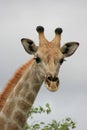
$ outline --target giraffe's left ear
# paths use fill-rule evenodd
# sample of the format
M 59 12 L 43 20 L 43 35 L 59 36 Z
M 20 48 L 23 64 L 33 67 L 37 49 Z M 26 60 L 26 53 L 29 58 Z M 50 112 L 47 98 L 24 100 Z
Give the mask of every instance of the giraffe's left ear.
M 61 51 L 64 55 L 64 57 L 68 57 L 72 55 L 77 49 L 79 45 L 79 43 L 77 42 L 69 42 L 65 44 L 64 44 L 62 48 L 61 47 Z
M 28 54 L 33 54 L 37 51 L 38 47 L 36 46 L 32 40 L 26 38 L 22 38 L 24 39 L 21 39 L 22 44 L 26 52 L 30 53 Z

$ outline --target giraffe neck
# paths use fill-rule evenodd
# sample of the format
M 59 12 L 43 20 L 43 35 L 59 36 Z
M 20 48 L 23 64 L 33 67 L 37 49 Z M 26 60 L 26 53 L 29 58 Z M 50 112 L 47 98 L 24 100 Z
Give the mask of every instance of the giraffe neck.
M 27 119 L 27 115 L 35 99 L 37 94 L 44 79 L 44 76 L 43 76 L 41 68 L 39 68 L 39 66 L 35 63 L 37 62 L 33 62 L 32 64 L 27 70 L 18 83 L 8 98 L 0 114 L 0 130 L 23 130 L 24 127 Z

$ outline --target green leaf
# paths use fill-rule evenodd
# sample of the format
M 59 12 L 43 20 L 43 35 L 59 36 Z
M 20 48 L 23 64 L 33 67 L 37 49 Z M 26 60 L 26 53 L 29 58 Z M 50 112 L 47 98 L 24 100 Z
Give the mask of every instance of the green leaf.
M 47 102 L 46 104 L 46 107 L 49 108 L 50 108 L 50 106 Z
M 35 129 L 40 128 L 40 125 L 38 124 L 34 124 L 33 127 Z
M 44 122 L 40 122 L 41 125 L 42 123 L 42 125 L 46 123 Z

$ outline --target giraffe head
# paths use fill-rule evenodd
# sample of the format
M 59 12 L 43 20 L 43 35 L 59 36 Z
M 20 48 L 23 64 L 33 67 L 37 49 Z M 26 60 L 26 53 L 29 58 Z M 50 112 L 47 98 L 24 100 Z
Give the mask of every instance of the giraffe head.
M 79 43 L 75 42 L 71 42 L 65 43 L 61 48 L 60 44 L 62 29 L 60 28 L 56 28 L 55 31 L 55 35 L 54 39 L 50 42 L 45 38 L 44 32 L 44 28 L 42 26 L 38 26 L 36 29 L 39 35 L 39 46 L 36 46 L 32 40 L 28 39 L 25 38 L 21 39 L 22 45 L 23 43 L 24 48 L 29 54 L 33 54 L 34 56 L 35 62 L 38 67 L 43 74 L 45 82 L 47 89 L 49 89 L 51 91 L 56 91 L 58 89 L 59 85 L 59 80 L 58 75 L 60 67 L 63 63 L 65 60 L 65 58 L 70 56 L 75 52 L 79 45 Z

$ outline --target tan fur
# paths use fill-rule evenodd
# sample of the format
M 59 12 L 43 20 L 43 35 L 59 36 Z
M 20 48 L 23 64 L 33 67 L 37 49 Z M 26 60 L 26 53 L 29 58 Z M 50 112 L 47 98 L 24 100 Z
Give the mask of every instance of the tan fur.
M 16 71 L 14 75 L 9 81 L 6 85 L 1 94 L 0 95 L 0 112 L 3 107 L 5 103 L 7 98 L 8 98 L 9 95 L 12 91 L 16 85 L 18 81 L 19 81 L 26 69 L 30 66 L 33 61 L 33 59 L 30 60 L 22 66 Z

